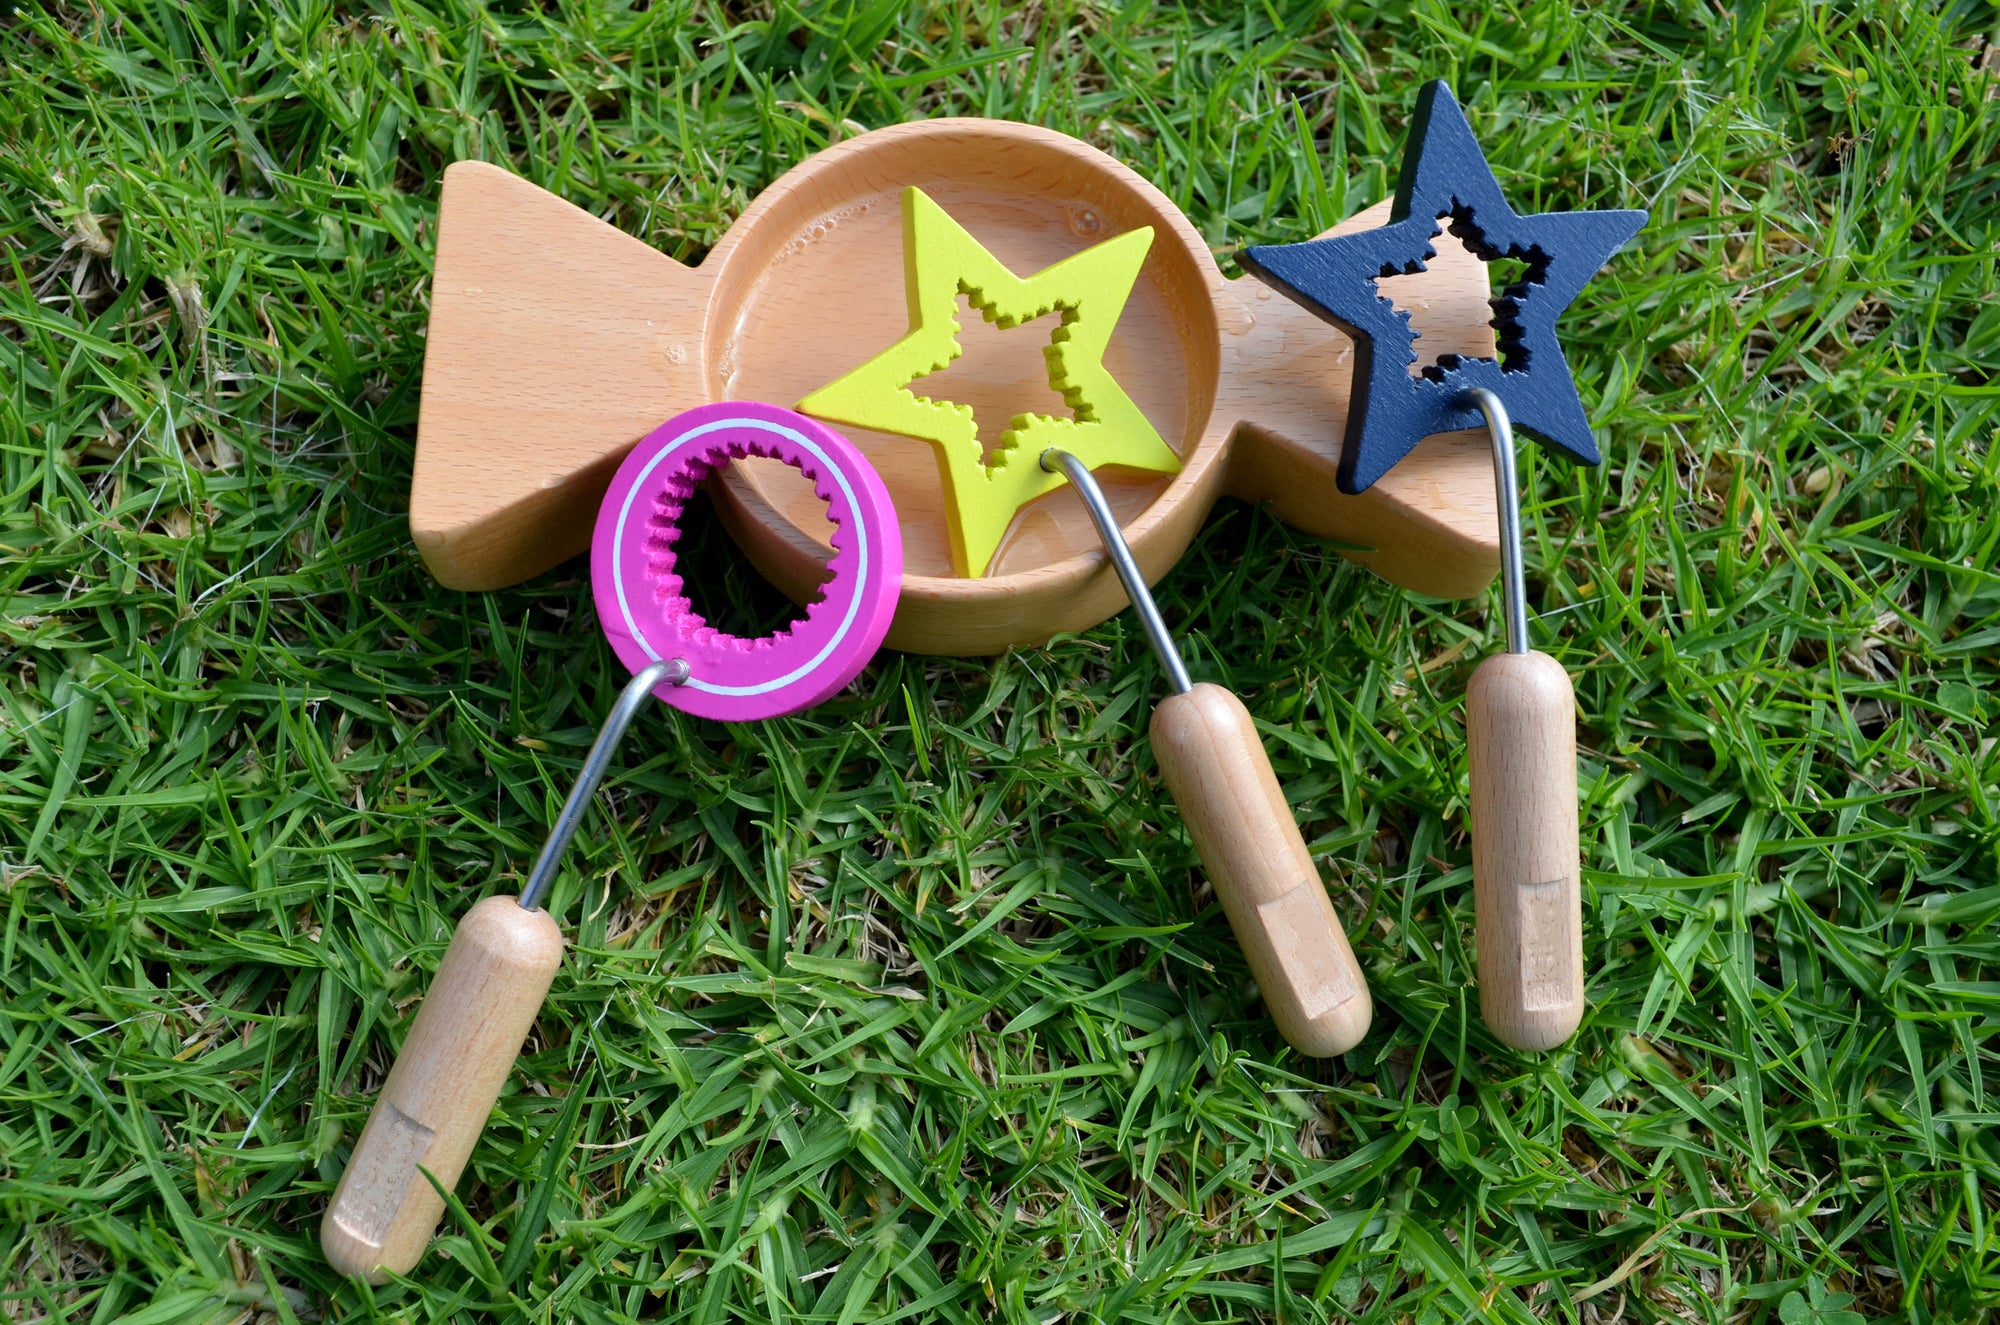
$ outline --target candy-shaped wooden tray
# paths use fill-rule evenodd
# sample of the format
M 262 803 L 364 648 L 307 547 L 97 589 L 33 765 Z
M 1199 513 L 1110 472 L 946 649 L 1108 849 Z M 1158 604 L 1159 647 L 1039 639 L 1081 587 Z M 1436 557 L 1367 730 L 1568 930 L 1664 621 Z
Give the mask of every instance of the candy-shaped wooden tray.
M 812 156 L 760 194 L 701 265 L 692 269 L 504 170 L 472 161 L 449 168 L 442 204 L 410 521 L 419 550 L 442 583 L 475 590 L 517 582 L 584 550 L 598 503 L 622 455 L 670 414 L 714 400 L 758 400 L 789 406 L 873 356 L 907 332 L 900 195 L 917 185 L 1011 270 L 1026 275 L 1122 232 L 1150 225 L 1154 240 L 1104 356 L 1111 373 L 1182 459 L 1175 475 L 1100 473 L 1147 579 L 1165 574 L 1223 493 L 1259 503 L 1394 582 L 1428 594 L 1459 597 L 1482 591 L 1498 567 L 1492 469 L 1484 436 L 1460 432 L 1433 437 L 1364 494 L 1343 495 L 1335 484 L 1353 349 L 1340 333 L 1254 281 L 1225 279 L 1203 238 L 1163 193 L 1107 154 L 1057 132 L 1009 122 L 942 118 L 868 132 Z M 1122 609 L 1125 599 L 1075 493 L 1062 487 L 1023 507 L 984 577 L 955 575 L 947 550 L 938 461 L 929 442 L 843 428 L 884 477 L 902 522 L 906 574 L 889 645 L 911 651 L 981 656 L 1093 625 Z M 774 460 L 743 460 L 711 480 L 723 516 L 756 566 L 796 599 L 811 596 L 827 553 L 824 509 L 798 472 Z M 1048 327 L 985 325 L 976 313 L 961 316 L 963 357 L 920 382 L 923 394 L 971 405 L 986 439 L 1020 411 L 1062 408 L 1043 376 Z M 1422 334 L 1420 358 L 1494 353 L 1486 268 L 1447 237 L 1426 271 L 1382 282 Z M 1379 224 L 1386 202 L 1337 229 Z

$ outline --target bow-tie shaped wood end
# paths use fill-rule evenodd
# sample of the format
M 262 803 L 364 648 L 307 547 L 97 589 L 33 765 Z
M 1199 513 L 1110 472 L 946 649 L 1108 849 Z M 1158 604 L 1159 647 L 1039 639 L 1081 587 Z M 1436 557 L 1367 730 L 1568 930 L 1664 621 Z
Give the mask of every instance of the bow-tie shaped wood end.
M 417 548 L 440 583 L 478 591 L 514 584 L 581 552 L 589 545 L 598 505 L 621 459 L 641 437 L 677 412 L 709 401 L 702 341 L 711 287 L 709 267 L 690 268 L 523 179 L 484 162 L 466 161 L 448 167 L 441 205 L 411 502 L 411 525 Z

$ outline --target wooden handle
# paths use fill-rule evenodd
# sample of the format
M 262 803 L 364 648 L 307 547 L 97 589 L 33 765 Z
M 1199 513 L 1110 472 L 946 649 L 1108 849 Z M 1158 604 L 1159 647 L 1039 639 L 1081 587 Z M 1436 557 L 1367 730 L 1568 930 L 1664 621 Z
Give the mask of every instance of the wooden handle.
M 327 1259 L 341 1273 L 384 1283 L 388 1273 L 406 1274 L 422 1256 L 443 1211 L 444 1203 L 418 1166 L 428 1169 L 447 1191 L 454 1186 L 490 1114 L 560 964 L 564 944 L 558 926 L 545 910 L 525 911 L 514 897 L 492 896 L 478 903 L 461 921 L 351 1157 L 322 1223 L 321 1240 Z
M 1363 978 L 1246 708 L 1231 692 L 1204 682 L 1157 705 L 1150 726 L 1159 765 L 1277 1026 L 1291 1044 L 1305 1054 L 1323 1057 L 1346 1052 L 1364 1036 L 1372 1019 L 1372 1003 Z
M 1534 652 L 1491 656 L 1476 669 L 1467 690 L 1468 738 L 1480 999 L 1483 1018 L 1498 1038 L 1516 1048 L 1540 1050 L 1561 1045 L 1577 1029 L 1583 1010 L 1580 867 L 1573 686 L 1561 665 L 1546 654 Z

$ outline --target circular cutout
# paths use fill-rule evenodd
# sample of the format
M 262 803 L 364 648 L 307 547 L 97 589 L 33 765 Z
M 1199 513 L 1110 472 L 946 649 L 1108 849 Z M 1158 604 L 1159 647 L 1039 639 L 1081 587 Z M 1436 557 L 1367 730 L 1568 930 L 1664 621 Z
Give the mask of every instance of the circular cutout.
M 753 402 L 717 402 L 679 414 L 643 439 L 624 460 L 599 511 L 592 551 L 592 586 L 601 624 L 620 659 L 635 673 L 654 661 L 684 657 L 691 673 L 682 685 L 663 685 L 654 692 L 663 702 L 699 716 L 739 722 L 796 712 L 832 696 L 856 676 L 879 647 L 894 614 L 902 572 L 902 535 L 886 489 L 860 452 L 828 426 L 788 410 Z M 771 458 L 795 468 L 813 487 L 833 527 L 833 554 L 820 595 L 788 630 L 748 640 L 717 631 L 693 611 L 677 573 L 673 549 L 682 508 L 709 471 L 747 457 Z

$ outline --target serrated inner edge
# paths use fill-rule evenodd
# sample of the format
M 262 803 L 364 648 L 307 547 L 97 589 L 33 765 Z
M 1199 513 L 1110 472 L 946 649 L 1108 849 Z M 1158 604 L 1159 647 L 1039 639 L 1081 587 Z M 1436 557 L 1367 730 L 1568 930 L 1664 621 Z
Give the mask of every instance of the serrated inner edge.
M 1538 245 L 1511 244 L 1503 248 L 1489 241 L 1470 206 L 1453 197 L 1449 207 L 1437 214 L 1432 236 L 1434 240 L 1448 228 L 1484 265 L 1505 257 L 1526 263 L 1522 275 L 1486 301 L 1495 313 L 1488 323 L 1496 333 L 1495 354 L 1471 356 L 1446 353 L 1419 371 L 1424 378 L 1443 383 L 1450 372 L 1468 361 L 1498 361 L 1504 372 L 1528 372 L 1530 352 L 1526 343 L 1526 325 L 1520 314 L 1533 286 L 1545 284 L 1552 257 Z M 1437 256 L 1435 248 L 1428 245 L 1422 257 L 1405 262 L 1401 267 L 1387 263 L 1378 271 L 1376 281 L 1428 271 L 1427 262 Z M 1417 362 L 1413 343 L 1421 337 L 1408 312 L 1377 286 L 1377 297 L 1389 305 L 1408 330 L 1410 345 L 1407 362 Z
M 1007 469 L 1020 445 L 1022 432 L 1036 420 L 1063 425 L 1096 422 L 1095 406 L 1085 398 L 1085 388 L 1074 381 L 1065 346 L 1081 313 L 1074 303 L 1054 298 L 1040 300 L 1031 313 L 1013 318 L 997 312 L 997 301 L 987 296 L 983 286 L 960 279 L 956 289 L 986 322 L 1002 330 L 1011 330 L 1059 312 L 1059 324 L 1050 331 L 1050 342 L 1043 350 L 1049 388 L 1062 398 L 1074 417 L 1067 419 L 1037 410 L 1015 415 L 989 448 L 982 444 L 982 467 L 993 474 Z M 919 406 L 958 413 L 972 421 L 976 436 L 981 425 L 971 405 L 919 395 L 911 385 L 946 369 L 963 354 L 962 327 L 953 308 L 950 353 L 946 360 L 909 379 L 903 387 Z
M 842 550 L 843 523 L 832 514 L 832 490 L 816 466 L 806 459 L 781 454 L 777 444 L 727 436 L 703 453 L 691 457 L 664 483 L 647 520 L 646 565 L 664 618 L 692 648 L 720 647 L 755 653 L 786 641 L 824 606 L 831 574 L 793 620 L 773 634 L 751 638 L 735 636 L 711 626 L 694 609 L 676 567 L 675 545 L 683 534 L 678 522 L 694 492 L 711 471 L 736 459 L 751 457 L 776 459 L 799 471 L 812 483 L 815 496 L 827 506 L 827 520 L 834 528 L 830 543 L 836 557 Z

